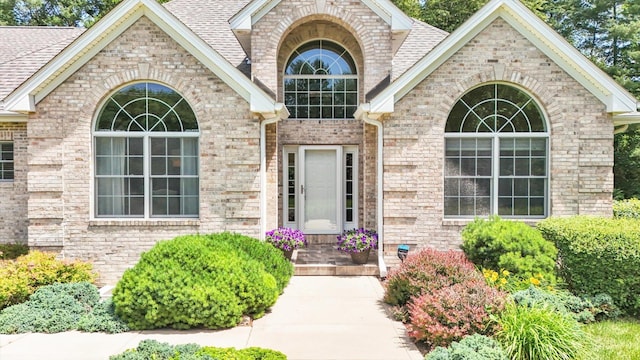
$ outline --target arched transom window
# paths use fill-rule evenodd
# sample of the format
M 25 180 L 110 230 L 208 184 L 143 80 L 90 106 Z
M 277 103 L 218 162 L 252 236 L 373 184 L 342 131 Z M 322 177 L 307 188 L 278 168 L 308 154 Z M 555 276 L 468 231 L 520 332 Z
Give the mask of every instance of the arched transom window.
M 325 40 L 318 40 L 306 43 L 295 50 L 286 65 L 284 77 L 284 93 L 285 103 L 291 114 L 291 118 L 304 119 L 339 119 L 352 118 L 358 104 L 358 81 L 355 63 L 347 51 L 339 45 Z
M 161 84 L 145 82 L 126 86 L 110 96 L 99 112 L 94 132 L 95 174 L 95 213 L 97 217 L 197 217 L 199 210 L 198 140 L 199 132 L 196 117 L 190 106 L 179 93 Z
M 445 132 L 444 211 L 446 217 L 470 217 L 497 214 L 504 217 L 545 217 L 547 213 L 548 195 L 548 134 L 544 115 L 532 97 L 515 87 L 499 83 L 493 83 L 476 88 L 463 95 L 453 107 L 447 120 Z

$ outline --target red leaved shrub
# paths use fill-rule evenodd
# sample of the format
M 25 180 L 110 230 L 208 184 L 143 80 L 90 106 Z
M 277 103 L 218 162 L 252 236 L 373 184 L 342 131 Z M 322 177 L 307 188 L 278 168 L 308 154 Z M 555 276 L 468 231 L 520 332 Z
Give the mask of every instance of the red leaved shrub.
M 442 346 L 446 347 L 454 341 L 459 341 L 465 336 L 476 333 L 486 335 L 494 334 L 497 324 L 490 319 L 490 314 L 495 314 L 503 309 L 507 294 L 489 286 L 482 280 L 470 280 L 442 288 L 431 293 L 427 293 L 415 298 L 407 305 L 410 316 L 410 322 L 407 326 L 409 332 L 409 336 L 432 346 Z
M 431 293 L 441 288 L 476 279 L 483 281 L 483 277 L 461 251 L 440 251 L 432 249 L 424 249 L 409 255 L 400 266 L 390 271 L 385 282 L 385 290 L 384 301 L 389 304 L 403 306 L 407 304 L 412 297 L 416 297 L 426 293 Z

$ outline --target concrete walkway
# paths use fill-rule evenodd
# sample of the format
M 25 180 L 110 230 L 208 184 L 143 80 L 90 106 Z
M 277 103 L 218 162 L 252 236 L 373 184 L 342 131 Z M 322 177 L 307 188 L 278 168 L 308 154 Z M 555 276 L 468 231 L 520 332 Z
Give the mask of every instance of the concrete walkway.
M 0 335 L 0 360 L 29 360 L 33 359 L 62 360 L 79 360 L 106 359 L 127 349 L 135 348 L 142 339 L 153 339 L 174 344 L 196 343 L 201 345 L 240 348 L 255 346 L 281 351 L 291 360 L 419 360 L 424 359 L 411 341 L 405 336 L 406 332 L 403 325 L 389 318 L 382 302 L 383 290 L 379 280 L 374 277 L 295 276 L 270 312 L 250 326 L 243 326 L 221 331 L 182 331 L 168 330 L 133 332 L 114 334 L 71 332 L 55 334 L 34 334 Z

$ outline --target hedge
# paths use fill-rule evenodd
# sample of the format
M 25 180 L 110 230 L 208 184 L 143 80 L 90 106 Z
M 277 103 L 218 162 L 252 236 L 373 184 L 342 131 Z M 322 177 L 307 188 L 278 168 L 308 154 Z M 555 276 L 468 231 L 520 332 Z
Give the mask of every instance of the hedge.
M 545 238 L 555 243 L 559 251 L 559 273 L 570 291 L 579 296 L 595 296 L 601 294 L 607 294 L 611 296 L 615 304 L 630 315 L 640 315 L 640 221 L 632 219 L 613 219 L 590 216 L 575 216 L 570 218 L 549 218 L 538 223 L 538 228 Z

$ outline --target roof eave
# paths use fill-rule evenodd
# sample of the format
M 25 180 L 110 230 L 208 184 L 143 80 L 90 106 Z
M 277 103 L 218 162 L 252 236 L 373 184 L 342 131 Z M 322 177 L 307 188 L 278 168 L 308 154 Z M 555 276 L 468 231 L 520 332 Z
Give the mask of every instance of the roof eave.
M 21 112 L 34 112 L 36 104 L 52 91 L 137 20 L 143 16 L 147 17 L 245 99 L 249 102 L 251 111 L 261 113 L 275 113 L 277 105 L 273 99 L 249 79 L 165 8 L 154 0 L 125 0 L 91 28 L 84 33 L 33 76 L 7 97 L 5 108 L 10 111 Z
M 393 112 L 393 104 L 399 100 L 475 36 L 498 17 L 503 18 L 580 83 L 605 105 L 609 113 L 623 113 L 637 111 L 637 99 L 590 61 L 558 34 L 517 0 L 493 0 L 482 8 L 389 86 L 370 101 L 370 111 L 374 113 L 383 112 Z

